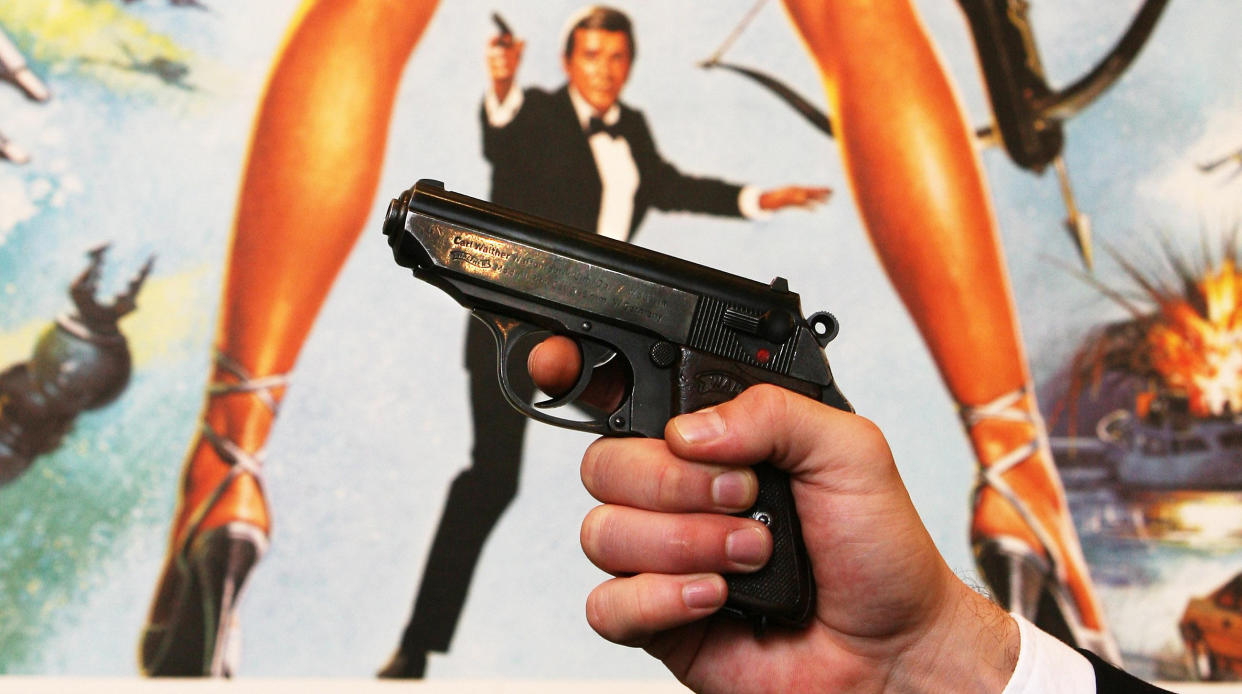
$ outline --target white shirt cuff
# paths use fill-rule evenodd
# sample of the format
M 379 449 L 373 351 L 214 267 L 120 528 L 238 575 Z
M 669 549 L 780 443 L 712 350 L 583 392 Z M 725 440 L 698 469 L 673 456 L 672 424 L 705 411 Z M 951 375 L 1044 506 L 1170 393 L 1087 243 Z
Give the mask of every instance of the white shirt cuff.
M 770 211 L 763 210 L 758 203 L 763 191 L 755 186 L 747 185 L 742 188 L 738 197 L 738 204 L 739 210 L 743 217 L 754 220 L 761 220 L 769 218 L 772 214 Z
M 503 101 L 499 100 L 493 87 L 489 86 L 486 91 L 484 101 L 484 108 L 489 124 L 493 127 L 501 128 L 509 124 L 521 108 L 524 102 L 523 91 L 514 84 L 510 88 Z
M 1020 615 L 1011 614 L 1018 624 L 1020 637 L 1020 650 L 1015 670 L 1002 694 L 1094 694 L 1096 690 L 1094 668 L 1084 656 L 1054 637 L 1041 630 Z

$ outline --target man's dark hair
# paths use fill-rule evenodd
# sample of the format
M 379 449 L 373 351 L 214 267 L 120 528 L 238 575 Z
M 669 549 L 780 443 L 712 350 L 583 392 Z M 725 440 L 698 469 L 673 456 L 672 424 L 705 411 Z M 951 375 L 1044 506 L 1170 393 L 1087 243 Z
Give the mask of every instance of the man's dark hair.
M 586 8 L 580 12 L 580 17 L 569 29 L 565 40 L 564 59 L 568 60 L 572 55 L 575 44 L 575 32 L 580 29 L 595 29 L 607 31 L 624 33 L 628 42 L 631 61 L 636 57 L 636 44 L 631 21 L 627 15 L 619 10 L 610 7 L 597 5 Z

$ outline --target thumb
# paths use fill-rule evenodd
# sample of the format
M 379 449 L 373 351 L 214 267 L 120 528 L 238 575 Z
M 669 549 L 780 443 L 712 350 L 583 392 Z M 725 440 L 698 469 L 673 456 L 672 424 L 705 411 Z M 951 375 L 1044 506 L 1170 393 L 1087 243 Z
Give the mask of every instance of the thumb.
M 890 489 L 898 476 L 887 442 L 878 428 L 866 418 L 833 408 L 806 397 L 772 385 L 759 385 L 748 389 L 731 401 L 670 420 L 665 432 L 666 443 L 677 456 L 694 461 L 745 465 L 767 462 L 792 474 L 797 479 L 829 490 L 864 493 Z

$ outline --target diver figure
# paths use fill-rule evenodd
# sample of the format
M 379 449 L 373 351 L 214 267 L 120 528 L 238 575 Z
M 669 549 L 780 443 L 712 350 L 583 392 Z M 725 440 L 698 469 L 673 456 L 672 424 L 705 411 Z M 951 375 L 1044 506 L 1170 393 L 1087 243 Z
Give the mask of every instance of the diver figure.
M 50 92 L 42 80 L 30 70 L 23 55 L 0 28 L 0 78 L 11 82 L 23 91 L 27 98 L 40 102 L 44 102 L 50 99 Z
M 28 152 L 8 138 L 2 133 L 0 133 L 0 158 L 8 160 L 16 164 L 24 164 L 28 162 L 30 158 Z
M 28 99 L 39 102 L 45 102 L 50 99 L 50 92 L 42 80 L 30 70 L 23 55 L 0 27 L 0 80 L 9 81 L 23 92 Z M 0 132 L 0 158 L 20 165 L 29 162 L 30 156 L 26 150 Z
M 209 10 L 210 8 L 206 5 L 198 0 L 169 0 L 168 5 L 176 7 L 190 7 L 203 10 Z M 133 4 L 139 0 L 124 0 L 125 4 Z
M 124 54 L 128 62 L 113 59 L 107 60 L 87 57 L 80 60 L 83 62 L 103 65 L 121 70 L 153 76 L 168 86 L 174 87 L 187 91 L 198 91 L 195 86 L 184 81 L 190 72 L 189 65 L 165 56 L 159 55 L 144 60 L 139 58 L 127 44 L 120 42 L 119 47 Z
M 135 298 L 154 264 L 154 256 L 150 257 L 124 290 L 107 303 L 101 303 L 94 298 L 106 249 L 106 244 L 89 250 L 89 267 L 71 283 L 69 290 L 75 309 L 59 317 L 40 335 L 30 360 L 12 365 L 0 373 L 0 486 L 10 483 L 28 469 L 39 455 L 55 450 L 81 411 L 98 408 L 115 400 L 127 385 L 131 370 L 131 358 L 126 338 L 118 329 L 118 320 L 136 308 Z

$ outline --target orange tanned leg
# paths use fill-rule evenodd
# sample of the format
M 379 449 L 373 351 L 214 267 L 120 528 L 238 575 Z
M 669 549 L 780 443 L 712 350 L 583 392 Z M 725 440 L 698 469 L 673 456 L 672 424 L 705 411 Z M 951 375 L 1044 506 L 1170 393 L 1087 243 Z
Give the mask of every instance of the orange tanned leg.
M 309 0 L 300 7 L 276 59 L 258 110 L 240 190 L 217 337 L 218 358 L 203 415 L 204 425 L 187 458 L 166 561 L 140 648 L 141 667 L 147 675 L 230 675 L 233 669 L 236 603 L 246 575 L 266 545 L 271 523 L 260 480 L 261 453 L 285 387 L 283 375 L 290 371 L 328 291 L 370 213 L 379 177 L 396 90 L 404 67 L 435 9 L 436 0 Z
M 971 532 L 976 555 L 998 598 L 1008 607 L 1075 643 L 1114 659 L 1118 656 L 1105 627 L 1033 396 L 989 196 L 962 109 L 931 41 L 909 0 L 786 0 L 787 10 L 821 72 L 841 154 L 860 214 L 883 266 L 918 327 L 952 396 L 959 404 L 981 471 Z M 1058 615 L 1048 618 L 1048 604 L 1056 604 Z

